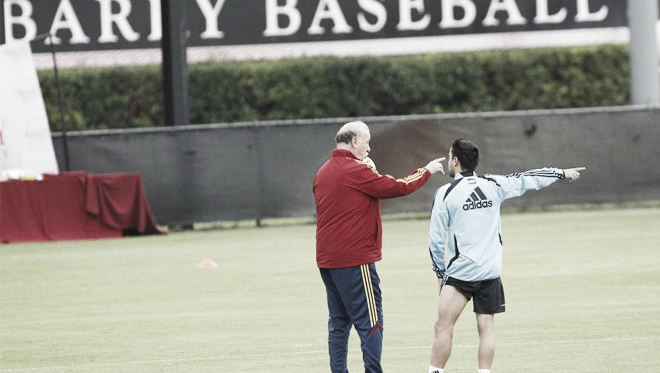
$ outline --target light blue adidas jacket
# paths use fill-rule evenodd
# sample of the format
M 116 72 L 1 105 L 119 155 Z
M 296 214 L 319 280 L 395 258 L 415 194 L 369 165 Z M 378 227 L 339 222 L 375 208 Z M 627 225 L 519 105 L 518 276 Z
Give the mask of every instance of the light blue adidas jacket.
M 444 185 L 437 189 L 434 199 L 429 226 L 429 248 L 433 264 L 433 269 L 438 277 L 450 277 L 464 281 L 481 281 L 500 277 L 502 269 L 502 247 L 500 205 L 504 200 L 522 195 L 529 190 L 537 190 L 548 186 L 560 179 L 564 178 L 563 170 L 556 168 L 544 168 L 506 175 L 486 175 L 480 176 L 473 172 L 466 172 L 455 175 L 455 179 L 452 183 Z

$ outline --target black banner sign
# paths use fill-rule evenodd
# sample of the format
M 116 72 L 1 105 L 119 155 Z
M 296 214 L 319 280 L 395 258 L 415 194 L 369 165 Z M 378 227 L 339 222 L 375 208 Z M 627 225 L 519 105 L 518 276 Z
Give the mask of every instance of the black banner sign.
M 185 18 L 188 30 L 187 46 L 209 46 L 390 38 L 526 31 L 627 26 L 626 1 L 618 0 L 180 0 L 186 2 Z M 159 48 L 162 34 L 160 0 L 4 0 L 0 13 L 0 44 L 23 39 L 33 40 L 39 34 L 52 33 L 58 51 L 81 51 L 150 48 Z M 32 43 L 33 52 L 45 52 L 49 50 L 48 40 Z

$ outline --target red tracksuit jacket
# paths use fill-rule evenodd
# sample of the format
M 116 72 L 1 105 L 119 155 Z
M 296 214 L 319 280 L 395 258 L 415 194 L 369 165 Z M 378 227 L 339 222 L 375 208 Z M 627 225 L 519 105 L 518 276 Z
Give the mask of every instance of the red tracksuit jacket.
M 317 218 L 316 245 L 316 255 L 318 268 L 338 268 L 355 266 L 379 261 L 382 257 L 382 225 L 379 199 L 408 195 L 418 189 L 430 178 L 431 174 L 426 168 L 420 168 L 410 175 L 402 179 L 396 179 L 389 175 L 381 175 L 365 163 L 359 160 L 346 150 L 334 149 L 330 157 L 318 171 L 313 182 L 313 192 L 315 197 Z

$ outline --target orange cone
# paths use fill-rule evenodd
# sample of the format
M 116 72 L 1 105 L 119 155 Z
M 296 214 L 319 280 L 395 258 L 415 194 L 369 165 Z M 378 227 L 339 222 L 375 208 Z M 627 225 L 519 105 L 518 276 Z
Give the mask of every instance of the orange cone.
M 199 263 L 197 267 L 200 268 L 217 268 L 218 266 L 216 262 L 209 258 L 206 258 Z

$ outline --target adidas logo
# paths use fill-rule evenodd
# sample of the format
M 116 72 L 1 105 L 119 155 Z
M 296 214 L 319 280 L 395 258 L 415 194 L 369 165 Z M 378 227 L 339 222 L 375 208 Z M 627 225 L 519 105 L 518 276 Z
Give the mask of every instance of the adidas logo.
M 466 201 L 466 203 L 462 206 L 465 211 L 492 207 L 493 203 L 492 201 L 488 200 L 482 190 L 477 186 L 474 191 L 470 195 L 470 197 Z

